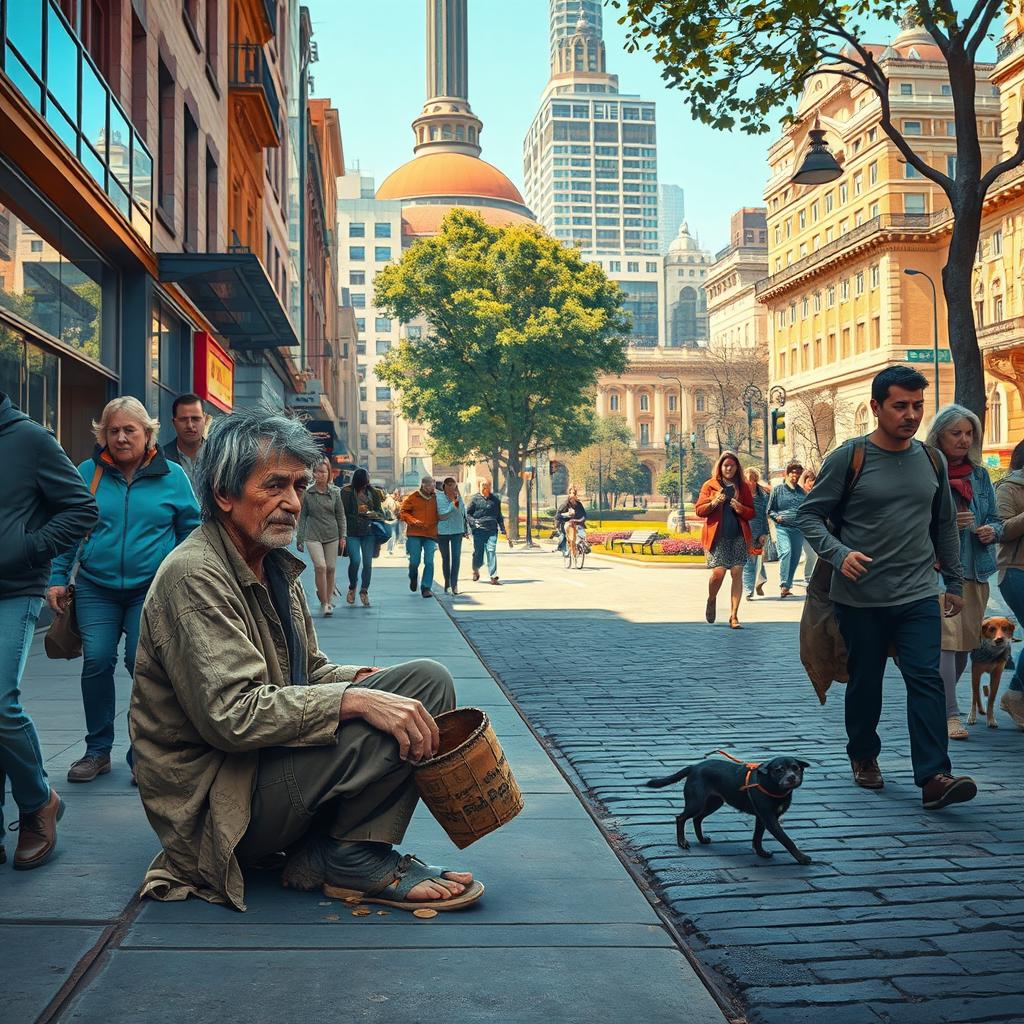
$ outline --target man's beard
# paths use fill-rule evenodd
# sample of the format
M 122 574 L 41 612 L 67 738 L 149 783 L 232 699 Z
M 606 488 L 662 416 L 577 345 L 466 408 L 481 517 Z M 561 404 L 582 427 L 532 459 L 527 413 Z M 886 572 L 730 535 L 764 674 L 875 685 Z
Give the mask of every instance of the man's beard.
M 263 546 L 269 549 L 287 547 L 293 540 L 297 523 L 296 518 L 288 515 L 287 520 L 282 516 L 270 520 L 257 538 L 258 542 Z M 284 526 L 291 527 L 287 532 L 280 528 Z

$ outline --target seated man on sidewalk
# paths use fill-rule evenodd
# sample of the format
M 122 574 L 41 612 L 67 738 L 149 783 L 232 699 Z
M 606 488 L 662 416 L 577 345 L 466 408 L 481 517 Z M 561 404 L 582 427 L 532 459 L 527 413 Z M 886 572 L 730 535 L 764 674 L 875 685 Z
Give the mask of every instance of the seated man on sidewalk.
M 146 813 L 163 847 L 147 872 L 141 893 L 166 901 L 193 895 L 245 910 L 242 866 L 287 851 L 283 884 L 307 890 L 327 886 L 355 891 L 397 905 L 454 909 L 478 900 L 484 889 L 470 874 L 429 867 L 392 849 L 403 837 L 417 801 L 412 765 L 437 753 L 438 733 L 432 717 L 455 706 L 451 675 L 438 663 L 421 659 L 386 669 L 332 665 L 319 649 L 299 577 L 304 565 L 284 549 L 294 537 L 304 491 L 322 454 L 302 424 L 280 416 L 248 412 L 222 417 L 213 426 L 195 470 L 204 524 L 161 565 L 144 606 L 129 720 L 139 787 Z

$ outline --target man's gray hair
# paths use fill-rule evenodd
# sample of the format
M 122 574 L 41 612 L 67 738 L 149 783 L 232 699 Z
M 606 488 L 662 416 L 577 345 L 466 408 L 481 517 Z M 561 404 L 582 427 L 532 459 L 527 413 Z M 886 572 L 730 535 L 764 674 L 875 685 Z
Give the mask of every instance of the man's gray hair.
M 969 462 L 975 466 L 980 466 L 982 461 L 983 431 L 979 417 L 972 411 L 961 405 L 953 403 L 941 408 L 936 414 L 930 426 L 925 440 L 927 444 L 941 449 L 939 442 L 941 435 L 956 422 L 962 419 L 966 419 L 973 425 L 973 439 L 967 457 Z
M 195 469 L 195 488 L 204 522 L 212 520 L 218 511 L 216 495 L 238 498 L 257 464 L 272 453 L 290 456 L 311 470 L 324 458 L 322 450 L 304 425 L 298 420 L 276 412 L 244 410 L 216 419 L 201 450 Z

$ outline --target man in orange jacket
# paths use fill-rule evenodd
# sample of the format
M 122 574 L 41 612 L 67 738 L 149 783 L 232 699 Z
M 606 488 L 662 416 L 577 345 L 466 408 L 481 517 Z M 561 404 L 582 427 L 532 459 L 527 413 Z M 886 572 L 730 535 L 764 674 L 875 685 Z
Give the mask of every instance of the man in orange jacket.
M 419 489 L 410 493 L 403 501 L 400 512 L 400 519 L 406 523 L 406 549 L 409 560 L 410 591 L 416 593 L 421 555 L 424 563 L 422 582 L 420 586 L 421 597 L 428 598 L 432 596 L 434 559 L 437 548 L 437 534 L 438 514 L 435 491 L 435 482 L 431 476 L 423 476 Z

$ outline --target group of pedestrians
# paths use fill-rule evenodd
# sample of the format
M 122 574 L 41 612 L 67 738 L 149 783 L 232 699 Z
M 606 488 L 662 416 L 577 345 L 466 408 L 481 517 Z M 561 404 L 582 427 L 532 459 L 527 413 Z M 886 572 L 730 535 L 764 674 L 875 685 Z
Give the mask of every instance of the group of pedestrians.
M 93 425 L 96 443 L 93 455 L 76 468 L 50 433 L 14 408 L 8 396 L 0 394 L 0 457 L 10 476 L 0 521 L 0 745 L 0 809 L 8 781 L 19 812 L 14 868 L 31 869 L 45 863 L 53 853 L 63 802 L 49 782 L 34 725 L 20 704 L 20 684 L 44 596 L 54 615 L 73 614 L 83 656 L 81 686 L 86 727 L 85 753 L 69 767 L 67 782 L 85 784 L 110 771 L 116 706 L 114 676 L 119 644 L 124 636 L 124 664 L 130 675 L 134 672 L 143 602 L 161 562 L 199 525 L 199 509 L 190 480 L 202 443 L 205 419 L 198 396 L 181 395 L 171 411 L 177 438 L 162 450 L 157 443 L 159 424 L 136 398 L 120 397 L 109 402 Z M 0 842 L 0 863 L 7 858 Z

